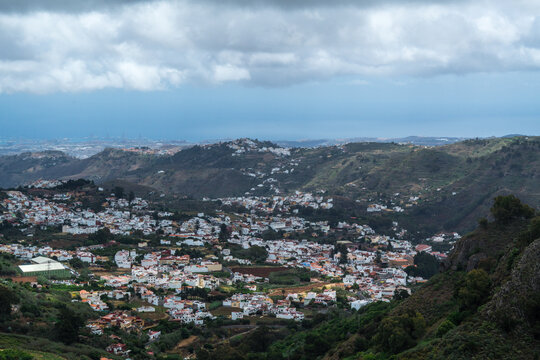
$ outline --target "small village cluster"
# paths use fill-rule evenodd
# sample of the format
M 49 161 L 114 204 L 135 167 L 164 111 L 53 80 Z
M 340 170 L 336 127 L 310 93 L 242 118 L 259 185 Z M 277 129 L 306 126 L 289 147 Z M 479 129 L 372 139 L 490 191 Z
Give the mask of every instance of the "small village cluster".
M 128 235 L 135 231 L 142 231 L 144 235 L 153 233 L 161 227 L 167 227 L 170 221 L 166 220 L 157 221 L 148 214 L 144 215 L 137 215 L 149 205 L 145 200 L 136 197 L 130 202 L 124 199 L 118 199 L 114 197 L 108 197 L 105 206 L 105 210 L 98 212 L 82 208 L 82 203 L 75 201 L 68 204 L 66 201 L 71 199 L 76 194 L 68 193 L 62 193 L 56 194 L 49 198 L 35 196 L 31 198 L 19 191 L 7 191 L 8 198 L 0 203 L 7 211 L 0 215 L 0 221 L 8 221 L 16 225 L 23 226 L 61 226 L 63 232 L 75 235 L 96 233 L 100 228 L 107 227 L 112 234 Z
M 228 147 L 234 150 L 233 156 L 237 156 L 241 154 L 252 152 L 269 152 L 275 155 L 282 156 L 290 156 L 290 150 L 286 148 L 269 146 L 260 146 L 255 142 L 249 139 L 239 139 L 228 142 L 227 145 Z
M 144 155 L 155 155 L 160 156 L 169 155 L 173 155 L 182 149 L 181 147 L 171 146 L 173 147 L 163 148 L 140 147 L 129 147 L 119 148 L 119 150 L 127 152 L 139 154 Z
M 233 311 L 230 317 L 234 320 L 241 319 L 245 316 L 248 316 L 256 314 L 267 315 L 272 315 L 280 319 L 285 319 L 299 321 L 304 320 L 304 314 L 296 309 L 295 307 L 291 307 L 291 302 L 287 299 L 278 301 L 274 303 L 268 296 L 262 293 L 255 293 L 251 294 L 236 294 L 229 298 L 223 301 L 223 306 L 231 307 L 240 309 L 243 311 Z
M 254 210 L 269 214 L 274 212 L 285 213 L 298 213 L 297 209 L 290 209 L 296 206 L 309 207 L 316 209 L 329 209 L 333 207 L 333 198 L 328 198 L 326 199 L 321 195 L 316 196 L 311 193 L 296 191 L 294 194 L 286 196 L 260 197 L 251 196 L 249 197 L 223 198 L 219 199 L 224 205 L 242 206 L 249 210 Z

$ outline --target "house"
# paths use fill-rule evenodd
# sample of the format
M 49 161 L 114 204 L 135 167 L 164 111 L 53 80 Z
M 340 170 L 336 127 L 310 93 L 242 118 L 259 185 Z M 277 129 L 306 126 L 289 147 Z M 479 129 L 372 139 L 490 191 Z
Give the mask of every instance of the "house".
M 118 267 L 121 268 L 131 268 L 131 263 L 132 263 L 131 259 L 130 252 L 126 250 L 121 250 L 123 251 L 118 251 L 115 255 L 115 261 Z
M 85 326 L 89 329 L 93 335 L 103 335 L 103 331 L 102 327 L 98 324 L 89 324 Z
M 298 312 L 295 308 L 291 308 L 285 307 L 287 308 L 280 308 L 278 309 L 276 314 L 276 318 L 285 319 L 289 319 L 297 321 L 301 321 L 304 320 L 304 314 L 300 312 Z
M 155 312 L 155 307 L 151 306 L 143 306 L 136 309 L 138 310 L 136 311 L 141 312 Z
M 150 330 L 148 333 L 149 339 L 149 341 L 154 341 L 158 340 L 161 334 L 161 331 L 154 331 Z
M 350 303 L 351 309 L 359 310 L 362 307 L 368 304 L 369 302 L 366 300 L 355 300 Z
M 89 252 L 77 252 L 77 257 L 82 261 L 88 263 L 95 263 L 96 258 L 95 255 Z
M 416 246 L 415 249 L 418 252 L 430 252 L 432 251 L 432 247 L 429 245 L 424 244 L 420 244 Z
M 117 343 L 115 344 L 109 345 L 106 349 L 106 351 L 115 355 L 126 356 L 129 354 L 130 350 L 127 350 L 127 345 L 121 343 Z
M 231 319 L 234 320 L 242 319 L 244 314 L 243 312 L 231 312 Z
M 142 299 L 153 305 L 159 305 L 159 297 L 156 295 L 151 291 L 144 292 L 141 296 Z

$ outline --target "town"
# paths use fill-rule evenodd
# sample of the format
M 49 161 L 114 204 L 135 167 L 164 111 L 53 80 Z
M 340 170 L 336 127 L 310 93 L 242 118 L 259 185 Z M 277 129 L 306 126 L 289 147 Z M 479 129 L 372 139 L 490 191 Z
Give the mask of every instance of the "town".
M 439 260 L 444 259 L 459 235 L 455 233 L 436 234 L 418 244 L 399 238 L 407 232 L 394 222 L 395 236 L 377 234 L 369 225 L 342 221 L 332 225 L 327 221 L 309 221 L 298 215 L 301 208 L 327 210 L 333 207 L 333 198 L 297 191 L 292 194 L 267 197 L 244 196 L 235 198 L 203 199 L 208 203 L 218 204 L 225 209 L 242 207 L 246 212 L 240 213 L 217 209 L 212 215 L 199 212 L 181 220 L 176 219 L 172 211 L 154 209 L 151 202 L 131 194 L 123 197 L 98 187 L 104 201 L 98 210 L 84 207 L 81 190 L 59 191 L 66 182 L 55 180 L 40 180 L 23 189 L 5 191 L 0 202 L 0 223 L 23 234 L 16 242 L 8 241 L 5 236 L 0 237 L 0 252 L 11 254 L 17 259 L 17 275 L 37 287 L 65 285 L 69 288 L 72 301 L 87 304 L 98 316 L 87 321 L 86 330 L 91 337 L 106 337 L 107 329 L 118 327 L 128 333 L 146 334 L 149 344 L 159 339 L 161 332 L 154 330 L 159 319 L 191 326 L 204 327 L 217 321 L 253 323 L 261 320 L 301 322 L 328 308 L 337 307 L 354 312 L 367 304 L 379 301 L 388 302 L 395 297 L 409 295 L 413 285 L 427 281 L 415 260 L 421 252 Z M 44 243 L 39 234 L 48 231 L 73 239 L 73 246 L 54 246 Z M 129 357 L 131 349 L 117 336 L 110 339 L 107 349 L 111 354 Z M 330 243 L 329 238 L 342 239 Z

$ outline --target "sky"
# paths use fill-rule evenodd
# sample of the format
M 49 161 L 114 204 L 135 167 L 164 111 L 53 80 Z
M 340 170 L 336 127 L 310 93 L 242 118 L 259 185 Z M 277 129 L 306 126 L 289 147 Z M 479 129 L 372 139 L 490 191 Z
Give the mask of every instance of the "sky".
M 366 137 L 443 136 L 476 137 L 516 134 L 540 135 L 540 0 L 491 1 L 365 0 L 199 0 L 195 1 L 107 0 L 0 1 L 0 138 L 126 137 L 198 141 L 221 138 L 253 137 L 263 139 L 292 139 Z

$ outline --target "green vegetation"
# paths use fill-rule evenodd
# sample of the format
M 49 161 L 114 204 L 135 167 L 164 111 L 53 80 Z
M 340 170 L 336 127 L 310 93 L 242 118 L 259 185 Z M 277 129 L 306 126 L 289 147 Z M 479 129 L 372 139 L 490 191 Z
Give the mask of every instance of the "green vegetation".
M 232 245 L 232 243 L 229 247 L 231 250 L 231 255 L 237 258 L 250 260 L 255 263 L 264 263 L 264 262 L 268 256 L 268 252 L 264 247 L 256 246 L 252 246 L 247 249 L 245 249 L 238 245 Z
M 220 345 L 212 349 L 202 349 L 196 355 L 202 359 L 276 359 L 314 359 L 325 354 L 329 350 L 341 342 L 346 340 L 353 334 L 359 332 L 366 336 L 375 335 L 377 329 L 371 326 L 372 321 L 380 318 L 391 310 L 393 305 L 384 303 L 375 303 L 363 308 L 358 312 L 351 315 L 341 311 L 333 312 L 327 316 L 320 314 L 310 321 L 304 320 L 302 329 L 292 322 L 286 329 L 272 329 L 261 326 L 255 331 L 234 341 Z M 356 346 L 362 346 L 365 342 L 359 339 Z
M 424 317 L 418 312 L 410 312 L 396 316 L 389 316 L 382 320 L 375 337 L 374 341 L 382 352 L 389 351 L 392 353 L 398 353 L 406 349 L 413 347 L 424 334 L 426 329 L 426 325 Z
M 17 303 L 18 301 L 17 297 L 14 291 L 8 286 L 0 285 L 0 317 L 5 318 L 9 318 L 12 310 L 11 307 L 12 305 Z
M 535 210 L 526 204 L 522 204 L 520 200 L 512 194 L 508 196 L 498 196 L 494 199 L 494 203 L 491 209 L 491 212 L 495 219 L 495 221 L 501 224 L 506 224 L 514 220 L 523 218 L 527 219 L 533 217 L 535 213 Z
M 438 273 L 440 264 L 436 257 L 428 253 L 424 252 L 420 252 L 415 255 L 414 260 L 414 266 L 407 267 L 405 271 L 411 276 L 419 276 L 428 279 Z
M 104 357 L 116 359 L 116 357 L 109 354 L 102 349 L 96 348 L 91 346 L 80 344 L 65 345 L 59 342 L 55 342 L 44 337 L 36 337 L 30 336 L 0 333 L 0 349 L 0 353 L 9 350 L 16 354 L 20 351 L 24 354 L 30 354 L 34 360 L 92 360 Z
M 487 273 L 482 269 L 474 269 L 466 275 L 462 285 L 459 286 L 457 290 L 457 296 L 460 307 L 463 310 L 469 309 L 475 311 L 480 305 L 484 304 L 489 296 L 491 288 L 491 282 Z
M 222 224 L 220 228 L 219 237 L 219 241 L 224 242 L 228 241 L 227 240 L 230 236 L 230 232 L 228 228 L 225 224 Z
M 0 360 L 31 360 L 35 358 L 30 354 L 26 352 L 20 350 L 14 349 L 8 349 L 4 350 L 0 350 Z
M 31 336 L 27 338 L 13 335 L 0 335 L 0 348 L 32 350 L 56 353 L 63 353 L 57 349 L 63 347 L 57 341 L 68 345 L 78 343 L 67 352 L 75 355 L 66 358 L 73 359 L 80 358 L 79 355 L 85 353 L 89 358 L 96 354 L 105 354 L 103 350 L 97 350 L 90 346 L 85 347 L 79 344 L 79 334 L 87 319 L 97 316 L 85 303 L 71 303 L 71 296 L 67 291 L 44 287 L 40 289 L 31 287 L 28 283 L 20 284 L 7 281 L 0 284 L 0 332 L 9 332 Z M 37 354 L 36 359 L 46 358 Z M 32 346 L 38 343 L 42 345 Z
M 17 268 L 14 264 L 14 257 L 11 255 L 4 253 L 0 253 L 0 275 L 5 276 L 14 276 L 18 274 Z
M 311 278 L 311 272 L 306 269 L 292 269 L 288 270 L 270 273 L 269 280 L 270 284 L 289 285 L 298 285 L 303 282 L 309 282 Z
M 81 178 L 82 179 L 73 180 L 69 180 L 62 184 L 57 186 L 55 189 L 59 190 L 70 191 L 82 188 L 86 186 L 94 186 L 94 182 L 90 180 L 83 179 Z
M 75 311 L 66 306 L 62 306 L 60 310 L 59 316 L 54 328 L 58 339 L 66 344 L 70 344 L 74 342 L 78 341 L 79 332 L 84 323 L 84 319 L 79 316 Z

